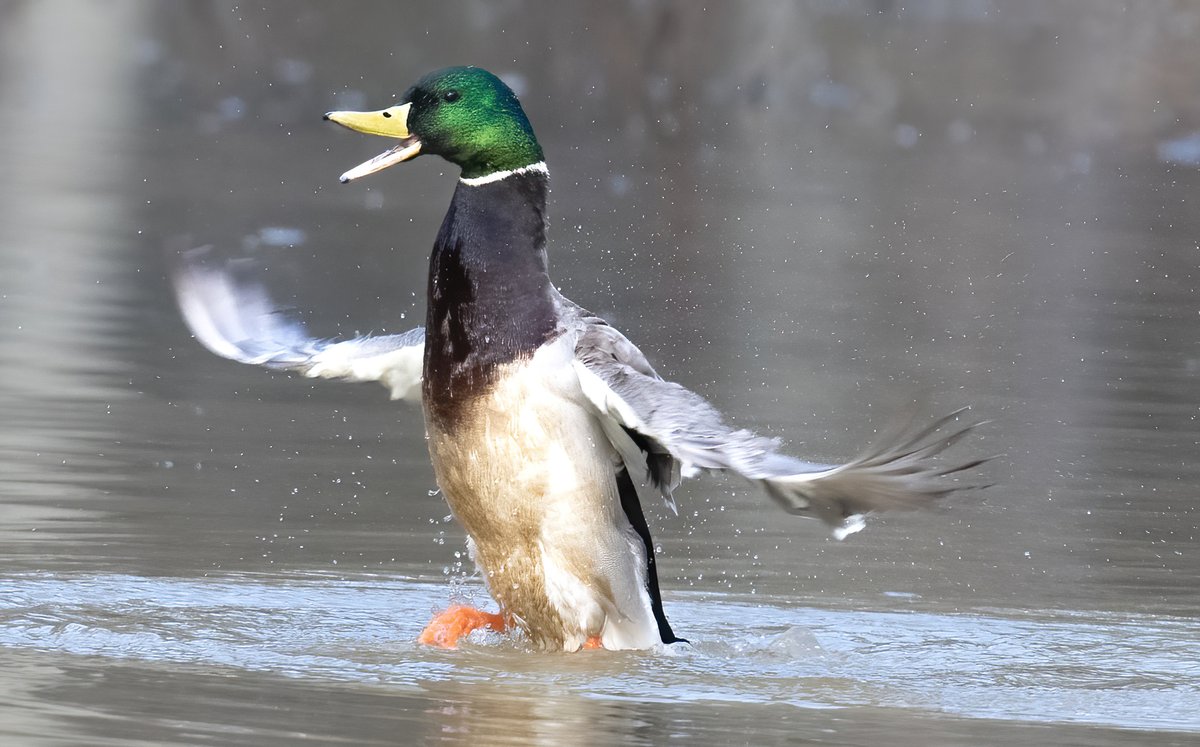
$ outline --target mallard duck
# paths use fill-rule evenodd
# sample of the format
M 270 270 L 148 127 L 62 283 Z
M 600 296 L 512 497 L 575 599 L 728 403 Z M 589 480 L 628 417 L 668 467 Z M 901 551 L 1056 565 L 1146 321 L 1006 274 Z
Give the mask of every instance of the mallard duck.
M 516 95 L 499 78 L 478 67 L 453 67 L 428 74 L 401 96 L 399 104 L 371 112 L 329 111 L 325 119 L 357 131 L 396 139 L 394 147 L 341 175 L 345 183 L 422 155 L 439 155 L 462 170 L 430 257 L 426 325 L 402 334 L 334 341 L 312 339 L 301 323 L 282 316 L 260 285 L 238 281 L 221 269 L 184 265 L 174 279 L 182 312 L 196 338 L 213 352 L 233 360 L 300 372 L 306 376 L 382 382 L 396 399 L 420 400 L 437 484 L 467 535 L 468 551 L 500 609 L 495 614 L 458 606 L 433 619 L 420 640 L 448 648 L 473 627 L 519 628 L 537 648 L 568 651 L 589 647 L 641 649 L 680 642 L 664 612 L 652 542 L 640 499 L 659 495 L 673 508 L 672 493 L 683 477 L 707 470 L 728 470 L 757 485 L 787 513 L 823 520 L 839 539 L 862 528 L 865 514 L 922 507 L 962 486 L 945 476 L 982 462 L 945 464 L 932 459 L 974 427 L 957 422 L 957 412 L 921 428 L 910 428 L 840 466 L 806 462 L 780 452 L 777 441 L 728 426 L 716 409 L 696 393 L 662 378 L 639 349 L 619 331 L 563 296 L 548 277 L 546 248 L 548 172 L 541 147 Z

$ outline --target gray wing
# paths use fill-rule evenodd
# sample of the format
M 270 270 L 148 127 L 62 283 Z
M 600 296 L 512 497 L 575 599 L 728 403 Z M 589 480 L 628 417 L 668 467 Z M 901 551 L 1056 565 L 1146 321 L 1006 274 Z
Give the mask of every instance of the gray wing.
M 617 331 L 596 318 L 581 319 L 582 328 L 577 341 L 575 365 L 584 394 L 596 410 L 606 432 L 633 473 L 635 465 L 644 465 L 650 482 L 659 488 L 671 506 L 671 491 L 689 470 L 728 470 L 761 485 L 772 499 L 790 513 L 817 518 L 829 525 L 838 540 L 864 527 L 863 516 L 869 512 L 917 509 L 963 486 L 946 479 L 947 475 L 979 465 L 984 459 L 948 465 L 932 459 L 979 424 L 953 424 L 962 409 L 922 427 L 907 426 L 843 465 L 809 463 L 778 452 L 778 441 L 728 426 L 718 411 L 700 396 L 679 385 L 659 378 L 640 351 Z
M 392 399 L 419 401 L 423 355 L 424 329 L 418 328 L 396 335 L 364 336 L 342 341 L 312 338 L 300 320 L 291 317 L 273 302 L 261 284 L 237 281 L 229 271 L 196 264 L 179 267 L 173 277 L 175 292 L 182 315 L 197 340 L 216 355 L 240 362 L 261 365 L 273 369 L 292 370 L 313 378 L 330 378 L 357 382 L 378 381 L 390 390 Z

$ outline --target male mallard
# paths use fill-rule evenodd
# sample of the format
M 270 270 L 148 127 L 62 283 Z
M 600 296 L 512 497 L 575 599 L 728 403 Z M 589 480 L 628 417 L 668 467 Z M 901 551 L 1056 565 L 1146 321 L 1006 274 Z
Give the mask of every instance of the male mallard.
M 403 94 L 400 104 L 375 112 L 329 112 L 325 118 L 357 131 L 399 139 L 395 147 L 343 174 L 343 183 L 424 154 L 436 154 L 461 167 L 461 177 L 432 249 L 425 328 L 398 335 L 364 337 L 338 342 L 311 339 L 300 322 L 284 320 L 259 286 L 234 282 L 227 274 L 200 266 L 184 267 L 175 278 L 181 310 L 198 340 L 219 356 L 315 376 L 383 383 L 397 400 L 420 398 L 437 482 L 468 535 L 469 552 L 501 609 L 497 616 L 457 607 L 431 623 L 421 640 L 447 646 L 470 627 L 517 625 L 538 647 L 571 651 L 600 645 L 608 649 L 639 649 L 678 641 L 663 611 L 652 543 L 639 501 L 639 489 L 654 488 L 668 503 L 682 476 L 701 470 L 729 470 L 759 485 L 789 513 L 822 519 L 839 538 L 862 527 L 864 513 L 917 508 L 957 488 L 942 477 L 979 464 L 937 465 L 930 460 L 974 426 L 960 426 L 935 437 L 958 413 L 898 436 L 843 465 L 811 464 L 778 452 L 776 441 L 727 426 L 718 412 L 700 396 L 659 376 L 638 348 L 607 323 L 563 297 L 548 278 L 545 244 L 548 173 L 541 148 L 515 94 L 495 76 L 481 68 L 457 67 L 432 72 Z

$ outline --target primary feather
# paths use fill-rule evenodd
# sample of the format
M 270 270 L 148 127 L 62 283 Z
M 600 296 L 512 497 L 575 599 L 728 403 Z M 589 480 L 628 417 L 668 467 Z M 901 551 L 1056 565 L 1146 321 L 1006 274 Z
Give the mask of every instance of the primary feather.
M 933 459 L 972 430 L 977 424 L 949 427 L 964 410 L 958 410 L 921 429 L 908 425 L 843 465 L 807 462 L 780 452 L 778 441 L 728 426 L 719 412 L 700 395 L 658 376 L 637 347 L 601 320 L 577 311 L 578 338 L 575 363 L 583 392 L 607 424 L 605 429 L 631 469 L 639 468 L 669 501 L 681 477 L 693 470 L 727 470 L 762 486 L 770 497 L 791 514 L 818 518 L 830 526 L 838 540 L 862 528 L 865 513 L 919 508 L 963 486 L 945 480 L 946 476 L 981 464 L 981 458 L 947 466 Z M 641 436 L 622 439 L 621 430 Z
M 213 353 L 238 362 L 261 365 L 273 369 L 294 370 L 309 378 L 329 378 L 355 382 L 378 381 L 390 390 L 391 398 L 419 401 L 424 337 L 424 328 L 417 328 L 398 335 L 368 335 L 341 341 L 317 339 L 311 336 L 303 323 L 274 303 L 263 286 L 256 282 L 239 281 L 227 267 L 215 268 L 186 259 L 173 276 L 178 302 L 184 317 L 196 338 Z

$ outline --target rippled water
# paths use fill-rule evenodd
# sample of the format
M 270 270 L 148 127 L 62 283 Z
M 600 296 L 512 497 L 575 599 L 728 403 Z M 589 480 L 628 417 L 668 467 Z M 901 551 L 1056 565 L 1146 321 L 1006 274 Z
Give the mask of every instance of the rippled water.
M 1190 744 L 1200 733 L 1200 521 L 1197 517 L 1200 366 L 1200 223 L 1193 208 L 1200 177 L 1186 150 L 1200 117 L 1191 83 L 1200 72 L 1186 9 L 1127 18 L 1096 2 L 1076 15 L 922 3 L 869 16 L 848 5 L 761 4 L 754 12 L 647 5 L 608 11 L 466 5 L 426 10 L 420 34 L 398 8 L 336 13 L 314 3 L 267 11 L 129 2 L 64 4 L 41 1 L 0 5 L 0 531 L 0 741 L 14 744 L 396 742 L 929 744 Z M 434 65 L 475 61 L 516 77 L 553 168 L 552 274 L 566 294 L 618 324 L 666 374 L 708 395 L 740 424 L 786 438 L 793 452 L 820 460 L 849 456 L 913 399 L 933 413 L 966 404 L 992 422 L 963 453 L 1004 455 L 986 468 L 992 487 L 929 513 L 880 518 L 846 543 L 831 542 L 817 525 L 779 516 L 763 497 L 734 481 L 700 480 L 680 491 L 680 518 L 649 505 L 671 623 L 695 645 L 675 652 L 542 656 L 498 635 L 446 653 L 412 643 L 430 613 L 458 594 L 484 601 L 428 467 L 419 414 L 372 387 L 295 380 L 214 359 L 190 339 L 175 311 L 165 275 L 177 251 L 208 244 L 308 314 L 318 334 L 403 330 L 422 321 L 425 255 L 454 183 L 447 167 L 423 160 L 346 188 L 335 177 L 379 148 L 319 122 L 326 108 L 371 105 Z
M 828 712 L 831 736 L 847 730 L 862 710 L 874 719 L 890 711 L 907 719 L 982 719 L 1049 724 L 1076 723 L 1186 732 L 1200 728 L 1195 705 L 1200 669 L 1193 651 L 1200 627 L 1195 621 L 1137 614 L 993 611 L 958 613 L 843 611 L 800 606 L 783 597 L 755 600 L 730 594 L 676 592 L 667 599 L 678 618 L 704 622 L 689 645 L 654 654 L 594 652 L 573 656 L 534 655 L 518 641 L 495 634 L 480 635 L 456 652 L 435 651 L 413 644 L 424 616 L 445 600 L 444 586 L 382 576 L 352 577 L 234 575 L 198 580 L 61 574 L 10 578 L 0 610 L 0 645 L 20 651 L 53 651 L 55 661 L 106 662 L 101 670 L 138 669 L 154 676 L 252 676 L 282 691 L 313 683 L 334 689 L 359 688 L 374 698 L 399 693 L 426 700 L 422 721 L 438 710 L 437 725 L 460 736 L 516 742 L 569 739 L 607 710 L 604 704 L 656 704 L 669 709 L 698 736 L 714 737 L 724 729 L 702 716 L 709 707 L 792 706 L 806 712 L 791 717 L 809 726 Z M 75 687 L 65 703 L 95 718 L 113 707 L 104 691 Z M 324 713 L 298 717 L 313 736 L 339 736 L 319 726 Z M 788 735 L 780 724 L 762 724 L 761 737 Z M 1013 726 L 985 723 L 982 734 L 1009 734 Z M 568 712 L 559 723 L 552 715 L 559 705 Z

